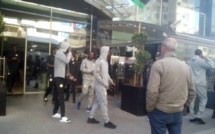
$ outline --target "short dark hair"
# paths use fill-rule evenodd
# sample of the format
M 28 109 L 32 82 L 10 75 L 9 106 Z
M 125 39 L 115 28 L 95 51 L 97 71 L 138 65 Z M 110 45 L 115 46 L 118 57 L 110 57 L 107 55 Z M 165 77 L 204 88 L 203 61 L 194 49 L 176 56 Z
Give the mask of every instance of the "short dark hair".
M 202 51 L 200 49 L 196 49 L 195 51 L 195 55 L 202 55 Z

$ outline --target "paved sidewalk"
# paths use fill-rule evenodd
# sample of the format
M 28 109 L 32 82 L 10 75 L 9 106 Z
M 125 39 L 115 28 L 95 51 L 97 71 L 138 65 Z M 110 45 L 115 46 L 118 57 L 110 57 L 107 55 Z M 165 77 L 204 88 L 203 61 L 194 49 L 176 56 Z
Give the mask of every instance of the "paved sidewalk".
M 7 115 L 0 117 L 0 134 L 150 134 L 150 126 L 146 116 L 138 117 L 123 111 L 120 108 L 120 100 L 116 99 L 112 97 L 109 97 L 109 113 L 111 121 L 117 125 L 117 129 L 113 130 L 103 127 L 103 122 L 100 110 L 97 114 L 96 119 L 100 121 L 100 124 L 96 125 L 92 124 L 87 124 L 86 122 L 88 115 L 85 110 L 86 107 L 87 97 L 83 102 L 81 110 L 76 110 L 75 105 L 70 101 L 66 103 L 66 115 L 71 119 L 71 123 L 67 124 L 61 124 L 59 120 L 51 118 L 52 108 L 53 106 L 50 101 L 46 103 L 42 101 L 43 95 L 41 94 L 37 94 L 33 95 L 13 96 L 7 96 Z M 189 117 L 185 115 L 184 119 L 182 131 L 183 134 L 215 134 L 215 119 L 211 119 L 212 110 L 206 109 L 204 116 L 205 122 L 206 120 L 206 125 L 202 125 L 191 123 L 189 121 Z M 51 100 L 51 98 L 48 99 Z

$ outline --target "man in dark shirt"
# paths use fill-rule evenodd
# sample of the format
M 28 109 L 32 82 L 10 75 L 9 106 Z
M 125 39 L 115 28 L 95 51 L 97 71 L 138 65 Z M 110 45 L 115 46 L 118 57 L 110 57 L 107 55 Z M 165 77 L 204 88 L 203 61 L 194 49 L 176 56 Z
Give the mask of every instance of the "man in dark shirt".
M 66 86 L 67 84 L 66 88 L 65 92 L 66 90 L 66 96 L 65 101 L 68 101 L 69 100 L 70 92 L 70 87 L 72 90 L 71 89 L 73 96 L 73 103 L 77 102 L 76 101 L 76 87 L 78 76 L 79 71 L 79 67 L 77 61 L 76 61 L 74 53 L 73 52 L 69 63 L 67 67 L 68 67 L 70 68 L 66 71 L 70 71 L 69 72 L 72 76 L 73 77 L 71 81 L 71 79 L 66 79 Z
M 47 97 L 49 93 L 50 94 L 53 90 L 54 86 L 53 76 L 54 78 L 54 64 L 55 54 L 57 49 L 55 48 L 52 49 L 52 54 L 49 56 L 48 57 L 46 63 L 48 74 L 48 78 L 49 82 L 48 87 L 46 90 L 44 97 L 44 101 L 48 101 Z M 52 97 L 52 102 L 54 102 L 54 101 Z
M 17 47 L 15 46 L 12 47 L 12 52 L 11 50 L 8 54 L 7 61 L 8 59 L 8 69 L 7 84 L 7 89 L 9 93 L 13 93 L 12 90 L 16 79 L 19 63 L 19 55 L 17 51 Z

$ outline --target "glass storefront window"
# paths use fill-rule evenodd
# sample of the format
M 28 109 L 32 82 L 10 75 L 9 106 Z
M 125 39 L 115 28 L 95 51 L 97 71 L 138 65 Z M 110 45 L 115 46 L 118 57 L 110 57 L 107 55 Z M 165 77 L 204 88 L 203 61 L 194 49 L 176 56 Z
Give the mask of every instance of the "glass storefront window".
M 20 74 L 20 80 L 22 81 L 22 85 L 14 87 L 14 92 L 19 94 L 20 93 L 22 94 L 26 92 L 44 92 L 47 86 L 47 75 L 46 68 L 42 68 L 51 49 L 52 48 L 56 48 L 59 43 L 63 41 L 69 42 L 74 49 L 73 50 L 75 51 L 79 49 L 84 50 L 87 46 L 87 39 L 89 39 L 90 35 L 91 26 L 90 21 L 90 15 L 62 9 L 31 3 L 19 1 L 9 0 L 4 0 L 1 2 L 9 7 L 6 8 L 11 8 L 10 4 L 11 5 L 16 6 L 23 8 L 16 9 L 11 9 L 11 13 L 14 10 L 14 13 L 9 15 L 10 16 L 5 15 L 4 20 L 7 24 L 6 29 L 7 31 L 3 33 L 7 40 L 3 42 L 3 50 L 1 50 L 1 55 L 5 56 L 5 55 L 9 50 L 10 46 L 16 45 L 18 47 L 18 51 L 22 52 L 22 63 L 23 67 Z M 18 17 L 15 12 L 15 10 L 18 14 L 22 14 L 26 17 Z M 27 7 L 29 10 L 25 11 Z M 31 62 L 28 61 L 32 58 Z M 29 12 L 31 9 L 32 13 Z
M 176 31 L 182 33 L 194 34 L 201 35 L 205 35 L 205 27 L 206 15 L 202 13 L 195 11 L 192 9 L 186 8 L 178 5 L 177 10 L 176 20 L 181 22 L 176 26 Z

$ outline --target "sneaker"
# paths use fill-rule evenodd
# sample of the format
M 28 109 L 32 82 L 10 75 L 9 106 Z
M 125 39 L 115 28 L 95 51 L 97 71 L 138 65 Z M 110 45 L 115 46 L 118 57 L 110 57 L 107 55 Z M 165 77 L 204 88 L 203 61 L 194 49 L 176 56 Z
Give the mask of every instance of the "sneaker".
M 86 112 L 91 112 L 92 108 L 93 107 L 88 107 L 86 110 Z
M 196 118 L 196 122 L 198 122 L 200 124 L 205 124 L 205 122 L 200 118 Z
M 61 118 L 61 115 L 58 113 L 54 114 L 51 116 L 54 118 Z
M 64 123 L 68 123 L 72 121 L 66 117 L 62 117 L 60 121 L 60 122 Z
M 79 111 L 80 110 L 81 104 L 82 103 L 78 102 L 76 107 Z
M 49 100 L 45 97 L 44 100 L 46 102 Z
M 88 118 L 87 123 L 94 124 L 99 124 L 99 120 L 98 122 L 95 118 L 90 119 L 92 118 Z
M 115 126 L 112 122 L 107 122 L 109 123 L 105 123 L 104 126 L 104 127 L 112 129 L 115 129 L 116 128 L 116 124 Z
M 196 122 L 200 124 L 205 124 L 205 122 L 200 118 L 193 118 L 195 119 L 190 119 L 190 122 Z
M 196 118 L 192 119 L 190 119 L 190 122 L 196 122 Z

